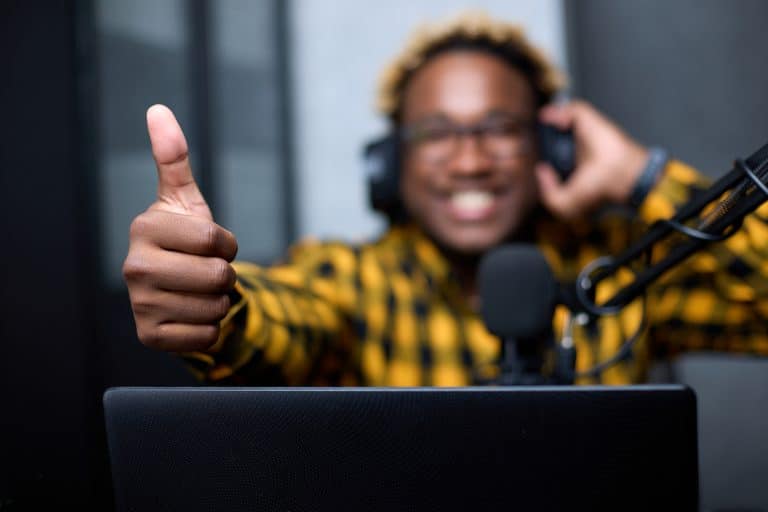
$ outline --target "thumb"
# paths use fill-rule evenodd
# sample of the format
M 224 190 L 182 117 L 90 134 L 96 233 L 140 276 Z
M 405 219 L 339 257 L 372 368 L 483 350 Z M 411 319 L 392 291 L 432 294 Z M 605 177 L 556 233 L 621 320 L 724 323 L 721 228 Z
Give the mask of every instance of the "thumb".
M 153 154 L 158 173 L 158 201 L 154 204 L 153 208 L 184 214 L 191 214 L 213 220 L 211 212 L 194 179 L 188 157 L 188 146 L 183 133 L 172 111 L 164 105 L 152 105 L 147 112 L 147 126 Z

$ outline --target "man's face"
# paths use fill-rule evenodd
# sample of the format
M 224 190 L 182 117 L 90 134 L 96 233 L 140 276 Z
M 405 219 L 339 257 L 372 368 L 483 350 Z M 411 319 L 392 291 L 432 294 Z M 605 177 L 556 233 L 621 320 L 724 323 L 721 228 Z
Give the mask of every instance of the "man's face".
M 525 77 L 498 58 L 475 51 L 453 51 L 435 57 L 414 74 L 404 92 L 402 115 L 405 143 L 404 171 L 401 181 L 401 195 L 409 215 L 439 243 L 449 249 L 464 254 L 481 254 L 516 233 L 537 200 L 537 189 L 533 168 L 536 157 L 533 124 L 536 115 L 532 90 Z

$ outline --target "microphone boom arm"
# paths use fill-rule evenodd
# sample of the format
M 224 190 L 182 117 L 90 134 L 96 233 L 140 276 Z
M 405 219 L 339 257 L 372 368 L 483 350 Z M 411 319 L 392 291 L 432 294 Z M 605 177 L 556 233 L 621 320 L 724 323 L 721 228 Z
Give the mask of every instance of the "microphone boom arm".
M 732 170 L 719 179 L 710 187 L 680 207 L 672 219 L 656 221 L 645 234 L 618 256 L 600 258 L 583 269 L 576 282 L 576 294 L 580 306 L 595 317 L 615 313 L 643 293 L 647 287 L 666 272 L 686 259 L 709 243 L 726 239 L 740 229 L 744 218 L 768 199 L 768 143 L 744 161 L 737 159 Z M 599 282 L 645 254 L 649 254 L 655 244 L 678 231 L 687 236 L 688 240 L 673 247 L 667 255 L 636 274 L 633 281 L 621 289 L 601 305 L 596 305 L 588 294 Z M 707 206 L 730 190 L 730 194 L 718 204 L 716 209 L 701 219 L 696 229 L 684 224 L 700 213 Z

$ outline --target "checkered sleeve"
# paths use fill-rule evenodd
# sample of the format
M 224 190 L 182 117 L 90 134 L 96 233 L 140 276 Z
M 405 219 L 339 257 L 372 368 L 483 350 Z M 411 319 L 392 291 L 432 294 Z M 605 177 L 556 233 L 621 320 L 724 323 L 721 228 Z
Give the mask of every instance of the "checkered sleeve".
M 745 219 L 742 228 L 725 241 L 711 244 L 662 277 L 649 295 L 651 338 L 657 355 L 671 355 L 683 350 L 722 350 L 768 355 L 768 209 L 768 205 L 764 205 Z M 686 202 L 695 191 L 704 189 L 710 184 L 693 169 L 679 162 L 673 162 L 668 165 L 664 176 L 641 206 L 640 215 L 648 222 L 671 217 L 678 206 Z M 654 259 L 664 254 L 663 247 Z
M 359 291 L 355 283 L 358 261 L 355 248 L 344 244 L 307 242 L 294 247 L 287 262 L 270 267 L 262 267 L 242 262 L 233 263 L 238 277 L 232 297 L 233 304 L 226 318 L 222 321 L 219 341 L 209 351 L 183 354 L 183 359 L 198 378 L 209 383 L 263 385 L 343 384 L 350 355 L 350 319 Z

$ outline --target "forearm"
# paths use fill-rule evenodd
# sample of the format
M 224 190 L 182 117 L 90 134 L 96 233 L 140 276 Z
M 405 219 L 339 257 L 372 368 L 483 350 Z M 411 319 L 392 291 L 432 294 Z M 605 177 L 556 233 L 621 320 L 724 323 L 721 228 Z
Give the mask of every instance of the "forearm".
M 258 385 L 303 384 L 311 380 L 315 369 L 329 356 L 343 350 L 343 339 L 348 336 L 342 316 L 335 304 L 294 280 L 291 272 L 282 272 L 278 269 L 264 269 L 245 263 L 234 263 L 239 275 L 230 310 L 221 325 L 221 334 L 217 343 L 207 351 L 183 354 L 185 361 L 196 376 L 205 382 Z

